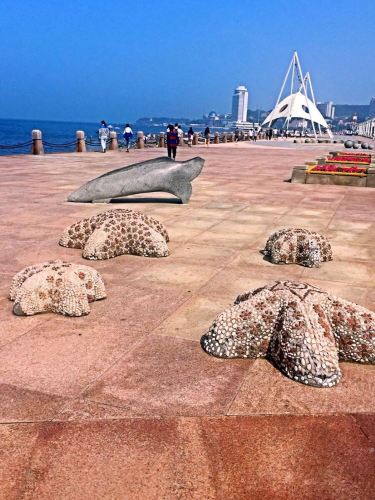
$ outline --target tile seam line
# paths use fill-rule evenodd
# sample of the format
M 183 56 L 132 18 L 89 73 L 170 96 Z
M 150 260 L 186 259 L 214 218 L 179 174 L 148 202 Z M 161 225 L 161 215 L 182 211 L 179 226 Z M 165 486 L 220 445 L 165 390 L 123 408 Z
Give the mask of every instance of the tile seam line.
M 370 444 L 370 437 L 364 430 L 362 426 L 358 421 L 355 416 L 357 414 L 350 413 L 350 415 L 355 425 L 359 428 L 361 432 L 364 436 L 369 444 Z M 374 459 L 375 461 L 375 456 Z M 365 412 L 364 414 L 366 414 Z M 368 413 L 367 414 L 368 416 Z
M 252 371 L 254 367 L 254 363 L 257 359 L 253 360 L 253 361 L 245 372 L 241 383 L 240 383 L 238 388 L 236 392 L 229 403 L 228 403 L 227 407 L 224 411 L 226 416 L 230 416 L 231 409 L 245 382 Z
M 33 387 L 28 385 L 24 385 L 20 386 L 13 384 L 7 384 L 9 386 L 23 390 L 23 389 L 34 393 L 35 392 L 48 396 L 64 399 L 72 400 L 77 398 L 87 387 L 87 385 L 91 385 L 91 381 L 90 383 L 86 385 L 83 389 L 78 389 L 80 391 L 73 395 L 61 394 L 55 392 L 38 390 Z M 118 358 L 108 367 L 104 370 L 102 374 L 98 375 L 97 379 L 98 378 L 113 366 L 121 359 L 128 354 L 130 354 L 134 348 L 144 340 L 148 333 L 144 333 L 140 339 L 136 342 L 132 348 Z
M 47 318 L 43 321 L 42 321 L 37 325 L 31 328 L 22 334 L 21 334 L 18 336 L 17 336 L 11 340 L 0 346 L 0 356 L 1 358 L 1 353 L 5 347 L 9 346 L 9 344 L 11 344 L 26 335 L 33 331 L 34 329 L 39 328 L 46 323 L 52 320 L 52 318 Z
M 268 413 L 248 414 L 222 413 L 204 414 L 152 414 L 148 413 L 142 414 L 117 417 L 100 418 L 65 420 L 52 420 L 48 419 L 34 420 L 12 420 L 0 422 L 0 426 L 28 425 L 59 424 L 89 424 L 94 422 L 121 421 L 156 420 L 195 419 L 199 420 L 206 419 L 213 419 L 218 420 L 242 418 L 245 419 L 266 419 L 279 418 L 288 419 L 295 418 L 299 419 L 312 418 L 316 419 L 327 418 L 331 419 L 342 418 L 355 419 L 355 415 L 373 415 L 375 414 L 366 412 L 351 413 L 353 412 L 343 413 Z M 124 407 L 112 405 L 95 400 L 87 399 L 86 401 L 99 405 L 108 406 L 109 408 L 124 409 Z M 354 422 L 366 439 L 369 440 L 369 436 L 365 433 L 360 425 L 356 421 Z
M 78 393 L 70 397 L 68 397 L 70 402 L 71 401 L 78 398 L 101 378 L 111 369 L 117 365 L 121 360 L 132 353 L 135 348 L 142 344 L 142 343 L 149 334 L 145 333 L 128 351 L 124 353 L 106 368 L 96 377 L 86 384 L 83 388 L 78 391 Z M 50 421 L 52 421 L 65 409 L 67 405 L 63 404 L 57 412 L 51 417 Z M 57 394 L 53 395 L 58 396 L 64 398 L 64 396 Z
M 149 333 L 153 335 L 166 336 L 160 334 L 156 331 L 166 320 L 189 301 L 191 300 L 193 296 L 198 296 L 203 288 L 213 279 L 220 273 L 228 267 L 236 257 L 238 251 L 236 251 L 233 256 L 230 257 L 230 262 L 221 267 L 215 272 L 211 275 L 209 279 L 202 284 L 193 294 L 189 296 L 183 301 L 181 303 L 175 310 L 164 318 L 155 328 L 151 329 Z M 192 340 L 190 339 L 183 339 L 186 340 Z

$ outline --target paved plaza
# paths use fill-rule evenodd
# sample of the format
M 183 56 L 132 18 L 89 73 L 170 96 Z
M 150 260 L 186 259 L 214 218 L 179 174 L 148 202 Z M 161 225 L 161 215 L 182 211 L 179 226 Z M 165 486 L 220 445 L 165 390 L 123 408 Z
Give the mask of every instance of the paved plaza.
M 111 205 L 66 203 L 67 195 L 86 181 L 116 167 L 157 157 L 166 151 L 154 148 L 119 152 L 0 157 L 0 232 L 0 499 L 218 499 L 285 498 L 372 499 L 375 486 L 375 366 L 341 363 L 342 381 L 332 389 L 317 389 L 290 381 L 266 360 L 225 360 L 208 356 L 198 343 L 218 313 L 232 304 L 237 295 L 276 279 L 304 281 L 375 311 L 375 189 L 288 183 L 293 167 L 341 147 L 332 144 L 278 145 L 240 143 L 178 149 L 178 160 L 201 155 L 206 161 L 202 174 L 193 181 L 193 194 L 187 206 L 165 193 L 133 196 Z M 50 313 L 17 318 L 7 297 L 12 276 L 26 266 L 53 259 L 62 259 L 95 267 L 104 277 L 108 298 L 91 304 L 90 315 L 73 319 Z M 141 211 L 161 221 L 170 233 L 170 257 L 157 259 L 126 255 L 104 261 L 84 261 L 79 250 L 60 247 L 57 241 L 67 225 L 110 208 L 125 208 Z M 285 227 L 300 227 L 322 232 L 332 243 L 334 259 L 318 268 L 270 264 L 260 253 L 270 233 Z

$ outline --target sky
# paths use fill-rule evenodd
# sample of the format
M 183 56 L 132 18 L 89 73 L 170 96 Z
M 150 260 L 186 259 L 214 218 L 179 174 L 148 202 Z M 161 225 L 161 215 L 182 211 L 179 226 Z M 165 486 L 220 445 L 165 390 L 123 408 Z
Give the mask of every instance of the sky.
M 294 50 L 298 50 L 303 72 L 310 71 L 317 101 L 331 100 L 336 103 L 367 104 L 375 94 L 375 2 L 371 0 L 236 0 L 173 0 L 109 1 L 89 0 L 1 0 L 0 118 L 39 119 L 71 121 L 96 121 L 103 119 L 120 122 L 133 121 L 142 116 L 166 116 L 196 118 L 213 110 L 220 113 L 230 112 L 233 89 L 240 84 L 245 84 L 249 91 L 249 108 L 270 109 L 274 104 Z

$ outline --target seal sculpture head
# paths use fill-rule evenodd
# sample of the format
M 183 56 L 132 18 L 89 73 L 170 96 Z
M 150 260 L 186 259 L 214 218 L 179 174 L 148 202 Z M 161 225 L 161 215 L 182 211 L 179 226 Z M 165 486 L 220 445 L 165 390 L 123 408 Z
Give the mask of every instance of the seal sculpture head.
M 68 201 L 75 202 L 108 202 L 113 198 L 121 197 L 136 194 L 155 192 L 167 192 L 176 196 L 184 203 L 188 202 L 192 193 L 192 189 L 191 182 L 201 173 L 204 163 L 204 159 L 197 157 L 184 161 L 178 162 L 165 157 L 160 157 L 154 159 L 115 169 L 87 182 L 68 196 Z

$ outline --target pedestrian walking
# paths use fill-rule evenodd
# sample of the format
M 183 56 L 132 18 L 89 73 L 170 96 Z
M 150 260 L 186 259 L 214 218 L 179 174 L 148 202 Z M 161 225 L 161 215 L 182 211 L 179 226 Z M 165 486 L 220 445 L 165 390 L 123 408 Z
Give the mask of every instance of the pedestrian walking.
M 173 158 L 174 161 L 176 157 L 176 155 L 177 147 L 179 143 L 178 133 L 173 125 L 169 125 L 168 127 L 167 138 L 167 146 L 168 156 L 169 158 Z
M 124 130 L 123 135 L 125 142 L 126 148 L 126 152 L 129 152 L 129 147 L 131 144 L 131 140 L 133 136 L 133 132 L 129 124 L 127 123 L 125 126 Z
M 102 151 L 104 153 L 106 152 L 107 146 L 107 141 L 109 137 L 109 129 L 105 120 L 101 120 L 101 125 L 98 133 L 101 145 Z
M 177 127 L 178 138 L 179 140 L 179 145 L 182 146 L 183 144 L 184 138 L 184 134 L 183 130 L 179 124 Z
M 188 137 L 188 146 L 191 147 L 192 147 L 193 142 L 194 132 L 191 126 L 190 127 L 187 133 Z
M 235 142 L 238 143 L 240 138 L 240 132 L 238 128 L 236 128 L 234 132 Z
M 207 126 L 204 131 L 205 145 L 208 147 L 210 143 L 210 130 L 208 126 Z

